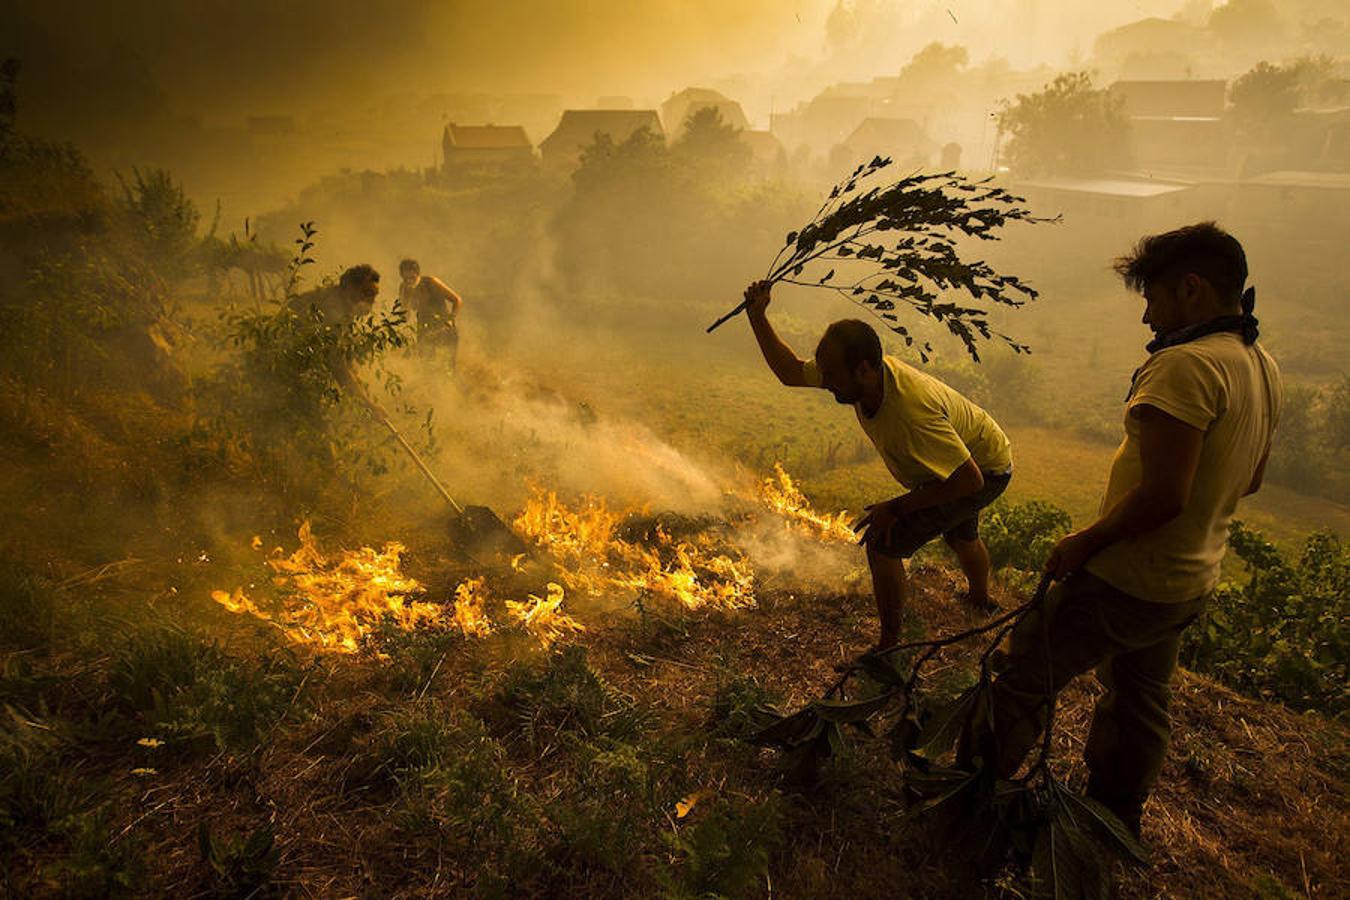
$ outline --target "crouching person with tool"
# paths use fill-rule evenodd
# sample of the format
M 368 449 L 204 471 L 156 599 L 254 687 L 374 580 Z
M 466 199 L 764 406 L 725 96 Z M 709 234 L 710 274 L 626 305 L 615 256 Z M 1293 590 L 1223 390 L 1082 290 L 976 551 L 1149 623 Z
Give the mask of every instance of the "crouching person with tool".
M 1014 776 L 1039 735 L 1056 694 L 1072 679 L 1094 668 L 1106 692 L 1096 704 L 1085 751 L 1088 796 L 1104 805 L 1138 836 L 1143 805 L 1160 772 L 1169 741 L 1170 682 L 1176 668 L 1183 630 L 1200 615 L 1217 581 L 1230 521 L 1239 499 L 1259 489 L 1283 397 L 1276 362 L 1258 345 L 1253 289 L 1243 290 L 1248 268 L 1240 242 L 1209 222 L 1146 238 L 1115 266 L 1128 286 L 1144 295 L 1144 321 L 1157 337 L 1147 346 L 1151 354 L 1135 373 L 1126 403 L 1124 439 L 1113 459 L 1099 519 L 1058 542 L 1047 563 L 1048 575 L 1062 581 L 1014 627 L 1007 662 L 993 682 L 992 728 L 973 720 L 957 761 L 969 767 L 977 757 L 1000 777 Z
M 852 406 L 859 422 L 895 479 L 909 492 L 869 507 L 858 527 L 863 533 L 880 621 L 879 650 L 897 644 L 907 584 L 904 561 L 940 535 L 955 552 L 970 585 L 966 601 L 982 613 L 997 609 L 989 597 L 990 558 L 978 531 L 979 513 L 1007 489 L 1013 468 L 1009 441 L 992 417 L 953 388 L 893 357 L 883 355 L 881 341 L 873 327 L 859 320 L 841 320 L 829 325 L 810 361 L 803 361 L 777 334 L 767 318 L 772 283 L 762 280 L 746 289 L 748 318 L 767 364 L 784 385 L 824 388 L 840 403 Z

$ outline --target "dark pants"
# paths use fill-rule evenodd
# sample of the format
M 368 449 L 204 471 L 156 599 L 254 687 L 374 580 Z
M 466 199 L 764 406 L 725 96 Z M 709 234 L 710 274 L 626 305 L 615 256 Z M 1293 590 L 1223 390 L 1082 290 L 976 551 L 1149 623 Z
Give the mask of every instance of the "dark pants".
M 1153 603 L 1124 594 L 1091 574 L 1079 571 L 1049 593 L 1043 606 L 1029 613 L 1012 632 L 1008 663 L 994 681 L 992 745 L 985 727 L 975 724 L 960 754 L 967 763 L 974 755 L 994 756 L 1000 777 L 1013 776 L 1037 741 L 1045 722 L 1047 688 L 1055 695 L 1072 679 L 1094 668 L 1106 692 L 1095 708 L 1084 754 L 1090 775 L 1087 794 L 1105 805 L 1136 831 L 1144 802 L 1159 775 L 1170 740 L 1170 682 L 1177 665 L 1182 631 L 1202 613 L 1207 596 L 1180 603 Z
M 459 341 L 458 326 L 450 322 L 419 330 L 417 345 L 418 352 L 424 357 L 438 359 L 443 358 L 447 360 L 449 372 L 455 371 Z
M 1008 487 L 1012 474 L 1008 472 L 1001 474 L 985 474 L 983 486 L 976 492 L 949 502 L 919 510 L 900 517 L 887 536 L 873 546 L 874 550 L 884 555 L 906 560 L 929 542 L 942 535 L 953 541 L 970 542 L 979 539 L 978 524 L 980 511 L 995 501 Z

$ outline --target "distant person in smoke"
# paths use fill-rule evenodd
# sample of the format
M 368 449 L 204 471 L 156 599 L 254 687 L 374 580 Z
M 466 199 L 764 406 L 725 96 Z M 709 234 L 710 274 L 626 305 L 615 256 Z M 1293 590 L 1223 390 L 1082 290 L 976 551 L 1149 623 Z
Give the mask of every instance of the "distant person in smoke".
M 380 274 L 368 263 L 349 267 L 342 272 L 336 285 L 331 284 L 315 288 L 294 297 L 288 305 L 291 310 L 302 315 L 316 315 L 325 326 L 349 325 L 358 318 L 370 314 L 379 291 Z
M 1013 630 L 1007 662 L 993 682 L 992 732 L 982 719 L 973 723 L 957 759 L 968 765 L 976 758 L 995 766 L 998 777 L 1012 777 L 1035 744 L 1055 695 L 1076 676 L 1094 669 L 1106 692 L 1097 701 L 1084 753 L 1089 774 L 1087 791 L 1138 835 L 1143 805 L 1161 770 L 1169 740 L 1170 682 L 1176 668 L 1183 630 L 1200 615 L 1219 578 L 1230 521 L 1240 498 L 1260 489 L 1282 403 L 1282 382 L 1276 363 L 1257 342 L 1254 289 L 1243 289 L 1248 272 L 1244 250 L 1235 238 L 1210 221 L 1145 238 L 1115 266 L 1127 286 L 1144 295 L 1143 320 L 1156 336 L 1146 347 L 1150 354 L 1134 374 L 1125 404 L 1124 438 L 1113 458 L 1098 520 L 1061 540 L 1048 558 L 1047 571 L 1061 583 Z
M 826 388 L 840 404 L 852 405 L 861 426 L 894 477 L 908 492 L 872 505 L 858 526 L 866 549 L 880 621 L 879 650 L 897 644 L 907 588 L 904 561 L 940 535 L 953 550 L 969 583 L 965 601 L 983 613 L 998 609 L 989 596 L 990 557 L 978 531 L 980 511 L 1005 491 L 1013 474 L 1009 439 L 990 415 L 951 387 L 894 357 L 884 355 L 880 339 L 873 327 L 859 320 L 840 320 L 827 327 L 811 360 L 803 360 L 777 335 L 767 317 L 772 285 L 761 280 L 745 290 L 749 320 L 768 366 L 785 386 Z
M 370 264 L 359 264 L 341 272 L 338 283 L 322 286 L 298 295 L 289 302 L 288 307 L 295 315 L 314 317 L 324 328 L 348 328 L 359 318 L 370 315 L 379 292 L 380 275 Z M 350 367 L 350 361 L 333 351 L 328 360 L 330 370 L 343 388 L 365 396 L 364 391 L 356 381 Z
M 462 304 L 462 298 L 441 280 L 433 276 L 421 274 L 419 262 L 409 258 L 400 262 L 400 303 L 415 316 L 418 351 L 433 358 L 445 352 L 450 371 L 455 371 L 459 341 L 457 320 Z

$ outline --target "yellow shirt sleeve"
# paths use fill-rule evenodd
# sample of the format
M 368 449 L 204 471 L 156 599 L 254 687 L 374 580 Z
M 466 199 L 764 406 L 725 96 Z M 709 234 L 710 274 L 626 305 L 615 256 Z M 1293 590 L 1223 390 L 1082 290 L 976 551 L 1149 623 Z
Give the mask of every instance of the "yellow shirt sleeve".
M 1139 371 L 1132 388 L 1128 406 L 1129 411 L 1143 405 L 1152 406 L 1196 429 L 1205 431 L 1225 410 L 1225 393 L 1221 375 L 1206 357 L 1198 353 L 1163 351 L 1152 356 Z
M 819 368 L 814 359 L 804 361 L 803 368 L 803 376 L 806 386 L 818 388 L 824 387 Z

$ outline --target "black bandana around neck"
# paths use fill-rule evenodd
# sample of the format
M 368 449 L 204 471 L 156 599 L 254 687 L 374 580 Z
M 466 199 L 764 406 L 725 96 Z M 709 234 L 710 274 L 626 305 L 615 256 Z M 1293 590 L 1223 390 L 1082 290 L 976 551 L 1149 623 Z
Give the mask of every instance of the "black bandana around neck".
M 1241 332 L 1244 343 L 1249 345 L 1255 342 L 1259 334 L 1258 321 L 1253 314 L 1255 299 L 1255 287 L 1249 287 L 1243 294 L 1241 300 L 1241 314 L 1235 315 L 1223 316 L 1181 328 L 1157 337 L 1146 346 L 1148 352 L 1153 353 L 1166 348 L 1186 343 L 1208 335 L 1223 332 Z
M 1239 332 L 1245 345 L 1252 345 L 1259 335 L 1258 321 L 1253 314 L 1255 299 L 1255 287 L 1248 287 L 1241 297 L 1241 314 L 1224 316 L 1181 328 L 1157 337 L 1146 346 L 1147 351 L 1151 354 L 1167 348 L 1193 341 L 1211 334 L 1226 332 Z M 1126 397 L 1127 403 L 1132 395 L 1141 367 L 1132 374 L 1130 389 Z

